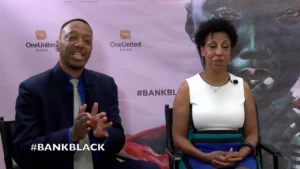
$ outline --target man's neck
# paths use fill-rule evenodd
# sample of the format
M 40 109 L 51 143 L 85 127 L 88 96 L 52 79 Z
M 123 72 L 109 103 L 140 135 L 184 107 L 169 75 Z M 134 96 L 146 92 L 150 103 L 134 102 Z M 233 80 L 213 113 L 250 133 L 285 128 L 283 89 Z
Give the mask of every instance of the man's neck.
M 59 63 L 60 65 L 63 70 L 64 71 L 74 78 L 77 78 L 82 75 L 84 69 L 83 68 L 78 70 L 74 70 L 65 65 L 60 62 Z

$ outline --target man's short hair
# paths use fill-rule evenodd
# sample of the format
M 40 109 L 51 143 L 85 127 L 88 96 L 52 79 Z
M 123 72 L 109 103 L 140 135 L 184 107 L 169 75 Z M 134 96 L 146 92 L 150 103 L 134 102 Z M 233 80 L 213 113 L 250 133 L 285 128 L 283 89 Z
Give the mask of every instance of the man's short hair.
M 62 31 L 64 27 L 70 23 L 75 21 L 79 21 L 84 23 L 88 25 L 92 31 L 91 25 L 90 27 L 89 23 L 85 20 L 80 18 L 74 18 L 76 19 L 72 19 L 65 22 L 62 26 L 60 30 L 60 33 Z

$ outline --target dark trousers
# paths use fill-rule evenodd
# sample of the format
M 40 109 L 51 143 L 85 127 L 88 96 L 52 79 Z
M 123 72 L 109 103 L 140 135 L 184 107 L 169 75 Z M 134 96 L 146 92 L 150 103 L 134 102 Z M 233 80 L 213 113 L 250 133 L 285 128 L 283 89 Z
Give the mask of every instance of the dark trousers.
M 94 169 L 161 169 L 158 165 L 152 162 L 140 160 L 132 160 L 121 162 L 115 159 L 116 160 L 114 160 L 108 164 L 98 163 L 94 165 Z M 62 167 L 52 166 L 46 165 L 44 166 L 38 162 L 37 161 L 36 166 L 28 167 L 24 167 L 21 169 L 75 169 L 71 166 L 67 167 Z

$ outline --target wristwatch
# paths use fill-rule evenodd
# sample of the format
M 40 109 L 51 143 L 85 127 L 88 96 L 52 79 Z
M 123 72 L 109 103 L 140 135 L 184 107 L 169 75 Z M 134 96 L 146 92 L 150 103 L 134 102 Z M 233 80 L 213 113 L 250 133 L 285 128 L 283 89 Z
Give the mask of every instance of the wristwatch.
M 245 146 L 249 147 L 251 150 L 250 155 L 252 152 L 255 157 L 256 155 L 256 151 L 253 145 L 247 142 L 245 142 L 239 147 L 241 148 Z

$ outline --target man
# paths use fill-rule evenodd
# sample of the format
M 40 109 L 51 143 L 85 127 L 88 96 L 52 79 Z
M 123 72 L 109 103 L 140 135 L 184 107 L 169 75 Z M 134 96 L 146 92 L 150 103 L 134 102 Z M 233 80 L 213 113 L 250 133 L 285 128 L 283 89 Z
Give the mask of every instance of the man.
M 139 169 L 159 169 L 159 167 L 153 163 L 142 161 L 133 161 L 119 162 L 116 158 L 116 154 L 123 148 L 125 141 L 125 137 L 119 114 L 117 85 L 112 77 L 83 68 L 91 56 L 93 44 L 93 32 L 89 24 L 84 19 L 74 19 L 63 24 L 60 33 L 59 39 L 56 44 L 56 49 L 60 55 L 59 63 L 54 68 L 30 78 L 21 83 L 19 87 L 19 94 L 16 101 L 16 108 L 15 127 L 13 143 L 14 159 L 22 169 L 51 169 L 55 168 L 64 169 Z M 82 149 L 84 145 L 100 144 L 104 144 L 102 152 L 101 149 L 94 151 L 34 151 L 32 147 L 38 143 L 51 146 L 60 144 L 79 145 Z

